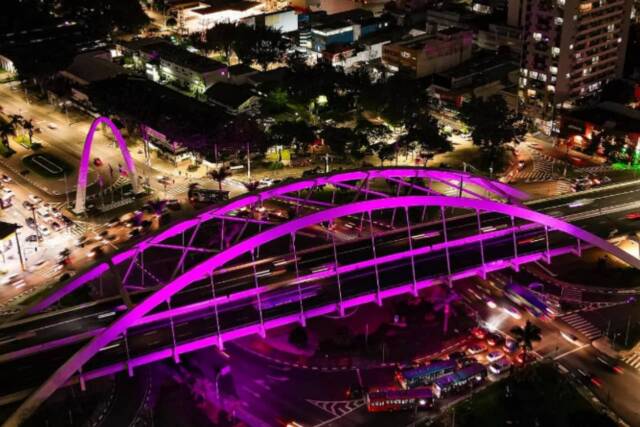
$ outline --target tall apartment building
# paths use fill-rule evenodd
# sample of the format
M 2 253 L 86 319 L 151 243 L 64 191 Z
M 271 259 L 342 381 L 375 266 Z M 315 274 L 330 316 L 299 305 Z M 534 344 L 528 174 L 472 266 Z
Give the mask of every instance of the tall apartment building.
M 629 28 L 632 0 L 526 0 L 523 11 L 525 36 L 521 68 L 520 95 L 528 112 L 540 120 L 542 124 L 550 125 L 556 110 L 580 98 L 588 96 L 599 90 L 605 82 L 622 75 Z

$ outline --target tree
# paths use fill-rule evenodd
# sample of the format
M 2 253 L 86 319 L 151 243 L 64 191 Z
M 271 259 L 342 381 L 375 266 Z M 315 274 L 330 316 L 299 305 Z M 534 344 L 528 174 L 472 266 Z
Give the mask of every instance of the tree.
M 535 325 L 528 320 L 527 320 L 524 327 L 518 326 L 512 328 L 511 331 L 517 343 L 522 347 L 523 353 L 523 366 L 526 362 L 527 358 L 527 352 L 532 349 L 533 342 L 537 342 L 541 341 L 541 332 L 540 328 Z
M 215 170 L 210 171 L 208 174 L 212 180 L 216 181 L 218 184 L 220 192 L 222 189 L 222 184 L 227 177 L 231 176 L 231 174 L 227 168 L 223 167 L 222 168 Z
M 380 160 L 382 166 L 384 166 L 384 162 L 387 160 L 391 160 L 395 157 L 397 149 L 396 150 L 395 144 L 379 143 L 373 148 Z
M 287 110 L 289 101 L 287 92 L 285 89 L 278 87 L 268 92 L 266 97 L 261 98 L 261 113 L 268 115 L 278 114 Z
M 269 128 L 268 135 L 268 142 L 270 146 L 294 146 L 297 152 L 306 152 L 308 147 L 316 139 L 315 130 L 304 121 L 285 121 L 283 122 L 277 122 Z
M 14 123 L 10 121 L 8 122 L 0 121 L 0 140 L 5 148 L 10 148 L 9 143 L 9 137 L 16 135 L 16 127 Z
M 166 24 L 167 27 L 171 27 L 172 28 L 177 26 L 177 21 L 175 17 L 171 17 L 167 19 Z
M 479 98 L 474 98 L 462 105 L 460 112 L 462 119 L 472 131 L 472 142 L 479 147 L 483 155 L 484 166 L 490 168 L 502 166 L 502 162 L 507 144 L 515 142 L 526 133 L 527 127 L 525 120 L 519 115 L 509 109 L 503 97 L 499 95 L 493 95 L 487 99 Z
M 321 131 L 321 135 L 325 142 L 333 153 L 338 156 L 345 156 L 347 149 L 354 141 L 357 135 L 351 128 L 328 126 Z
M 437 121 L 434 117 L 428 115 L 425 117 L 416 117 L 412 118 L 405 124 L 407 131 L 405 134 L 400 135 L 397 141 L 400 147 L 406 150 L 417 148 L 420 149 L 420 154 L 426 161 L 433 158 L 435 155 L 451 151 L 453 147 L 446 134 L 443 133 Z
M 222 52 L 227 63 L 229 65 L 232 52 L 238 41 L 238 37 L 245 33 L 244 25 L 240 26 L 234 23 L 228 22 L 220 22 L 206 31 L 204 41 L 196 44 L 198 45 L 208 52 L 215 51 L 220 51 Z
M 262 26 L 257 26 L 254 28 L 243 25 L 238 27 L 240 32 L 236 36 L 235 49 L 236 53 L 243 63 L 250 64 L 254 62 L 260 66 L 263 71 L 266 71 L 270 63 L 284 61 L 286 53 L 290 46 L 290 42 L 282 36 L 281 32 L 270 27 Z
M 97 37 L 104 37 L 116 32 L 131 33 L 136 33 L 150 23 L 150 19 L 145 13 L 139 1 L 132 2 L 129 0 L 58 0 L 56 13 L 71 18 L 75 18 L 84 23 L 87 31 Z
M 48 40 L 30 45 L 28 49 L 17 49 L 13 50 L 9 53 L 20 77 L 22 79 L 35 81 L 42 91 L 45 84 L 53 78 L 58 72 L 67 68 L 71 63 L 76 54 L 76 48 L 70 43 L 64 41 L 52 40 Z
M 33 141 L 32 139 L 35 127 L 34 127 L 32 119 L 26 119 L 28 120 L 23 120 L 21 123 L 22 128 L 27 132 L 29 139 L 29 143 L 31 147 L 33 145 Z

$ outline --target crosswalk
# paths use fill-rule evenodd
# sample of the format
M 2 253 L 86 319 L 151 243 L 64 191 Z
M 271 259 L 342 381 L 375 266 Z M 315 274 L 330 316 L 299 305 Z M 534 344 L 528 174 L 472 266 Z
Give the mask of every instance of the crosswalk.
M 622 358 L 623 361 L 634 368 L 640 370 L 640 353 L 636 352 L 632 352 Z
M 598 328 L 585 319 L 580 314 L 576 313 L 572 313 L 560 317 L 560 319 L 574 328 L 581 333 L 588 339 L 592 341 L 602 336 L 602 331 Z
M 608 172 L 612 170 L 612 166 L 610 165 L 600 165 L 598 166 L 593 166 L 575 169 L 575 172 L 580 173 L 591 173 L 591 174 Z
M 581 289 L 570 286 L 563 286 L 561 292 L 561 299 L 565 300 L 578 301 L 578 302 L 582 301 L 582 291 Z
M 530 169 L 518 172 L 516 176 L 517 180 L 523 180 L 527 182 L 536 182 L 547 181 L 553 179 L 552 167 L 554 160 L 553 158 L 536 150 L 530 150 L 532 161 L 532 168 Z
M 176 196 L 187 193 L 189 188 L 189 184 L 185 183 L 182 184 L 172 185 L 168 187 L 166 192 L 167 198 L 175 197 Z

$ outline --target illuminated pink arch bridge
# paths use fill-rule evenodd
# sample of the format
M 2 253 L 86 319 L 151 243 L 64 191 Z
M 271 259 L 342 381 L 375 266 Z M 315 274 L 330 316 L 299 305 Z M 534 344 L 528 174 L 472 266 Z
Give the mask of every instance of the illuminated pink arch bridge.
M 76 198 L 74 212 L 80 214 L 85 212 L 86 195 L 86 191 L 91 150 L 95 133 L 99 125 L 104 124 L 109 127 L 117 143 L 122 154 L 125 166 L 132 184 L 133 190 L 136 195 L 140 192 L 138 177 L 136 171 L 135 164 L 128 150 L 125 139 L 112 121 L 106 117 L 99 117 L 93 121 L 87 134 L 83 148 L 78 176 Z
M 371 302 L 381 303 L 382 299 L 405 293 L 415 293 L 424 287 L 511 267 L 538 260 L 549 260 L 554 256 L 570 252 L 579 253 L 584 245 L 601 248 L 639 269 L 640 261 L 602 239 L 572 224 L 527 208 L 519 203 L 526 197 L 523 193 L 498 182 L 456 171 L 410 168 L 393 168 L 344 172 L 298 181 L 239 197 L 222 206 L 210 209 L 189 220 L 180 222 L 97 265 L 30 309 L 31 314 L 43 310 L 65 295 L 99 277 L 116 266 L 126 264 L 124 282 L 134 265 L 140 266 L 144 253 L 155 248 L 178 251 L 178 261 L 169 279 L 163 283 L 158 283 L 153 292 L 127 310 L 105 328 L 95 332 L 92 339 L 55 371 L 52 376 L 31 394 L 4 425 L 17 425 L 34 411 L 46 398 L 74 378 L 83 381 L 123 369 L 132 372 L 134 367 L 170 357 L 178 361 L 181 354 L 214 345 L 222 347 L 224 341 L 253 333 L 264 334 L 267 329 L 294 322 L 303 322 L 308 318 Z M 259 321 L 229 330 L 221 330 L 219 325 L 216 333 L 183 343 L 174 342 L 172 346 L 92 372 L 82 369 L 100 350 L 124 336 L 130 328 L 187 313 L 195 313 L 209 308 L 218 306 L 235 299 L 236 295 L 216 298 L 215 294 L 208 300 L 162 311 L 154 311 L 190 285 L 211 279 L 215 273 L 239 258 L 249 256 L 253 262 L 260 247 L 283 238 L 291 240 L 296 269 L 297 288 L 303 282 L 374 266 L 378 280 L 378 266 L 409 259 L 412 266 L 415 257 L 439 251 L 448 268 L 439 277 L 417 278 L 414 270 L 411 282 L 387 288 L 380 286 L 364 294 L 342 298 L 325 305 L 315 307 L 295 313 L 273 318 L 263 318 L 261 309 Z M 368 226 L 374 258 L 349 265 L 335 264 L 331 271 L 317 272 L 303 277 L 298 275 L 295 235 L 302 230 L 320 224 L 329 224 L 342 218 L 360 218 L 360 223 Z M 376 257 L 373 213 L 393 211 L 391 223 L 398 212 L 407 219 L 403 228 L 408 234 L 409 250 Z M 425 207 L 439 208 L 443 240 L 429 245 L 414 248 L 410 212 L 424 211 Z M 299 215 L 279 223 L 253 217 L 242 218 L 236 213 L 257 208 L 268 200 L 292 203 Z M 447 239 L 446 209 L 473 211 L 472 221 L 477 221 L 477 231 L 467 236 Z M 477 266 L 460 271 L 451 271 L 449 250 L 478 243 L 483 260 Z M 546 246 L 537 252 L 519 252 L 516 235 L 522 231 L 544 230 Z M 195 245 L 196 236 L 212 220 L 220 225 L 220 247 L 212 252 Z M 483 246 L 499 238 L 513 239 L 513 253 L 503 259 L 485 262 Z M 228 244 L 223 236 L 226 223 L 254 224 L 258 229 L 235 243 Z M 510 227 L 483 233 L 481 213 L 498 214 L 510 219 Z M 572 237 L 576 244 L 550 248 L 549 235 L 552 230 Z M 250 296 L 258 298 L 267 290 L 259 282 L 254 268 L 255 287 L 239 292 L 237 299 Z M 311 198 L 312 191 L 332 187 L 331 201 Z M 336 192 L 340 188 L 356 195 L 343 205 L 336 202 Z M 377 181 L 392 184 L 390 194 L 372 184 Z M 197 262 L 186 266 L 187 254 L 198 254 L 202 256 Z M 438 193 L 437 186 L 455 190 L 454 197 Z

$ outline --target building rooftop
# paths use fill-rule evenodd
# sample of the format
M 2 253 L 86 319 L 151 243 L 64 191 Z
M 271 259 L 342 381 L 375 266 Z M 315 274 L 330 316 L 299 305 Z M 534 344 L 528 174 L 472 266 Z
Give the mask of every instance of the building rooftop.
M 156 55 L 163 60 L 174 63 L 197 72 L 205 73 L 219 70 L 227 66 L 222 63 L 201 55 L 196 54 L 174 45 L 168 42 L 160 40 L 154 43 L 140 44 L 138 49 L 150 55 Z
M 629 108 L 623 105 L 612 102 L 604 102 L 595 106 L 568 111 L 564 114 L 568 116 L 589 122 L 599 126 L 610 128 L 623 132 L 640 132 L 640 111 Z
M 259 71 L 245 64 L 241 63 L 229 67 L 228 69 L 229 75 L 233 76 L 237 76 L 241 75 L 258 73 Z
M 206 95 L 208 99 L 218 104 L 235 109 L 239 108 L 243 104 L 251 98 L 257 95 L 245 85 L 236 85 L 224 82 L 220 82 L 215 84 L 206 91 Z
M 240 12 L 248 10 L 261 5 L 261 3 L 255 1 L 245 0 L 233 1 L 222 0 L 218 1 L 208 1 L 209 6 L 204 6 L 200 8 L 192 9 L 191 12 L 200 15 L 205 15 L 212 14 L 220 12 L 227 10 L 240 11 Z
M 67 69 L 62 72 L 72 78 L 74 77 L 87 83 L 98 81 L 114 77 L 120 74 L 126 73 L 125 69 L 119 65 L 114 63 L 107 59 L 111 54 L 106 51 L 95 51 L 77 55 L 74 59 L 72 63 Z

